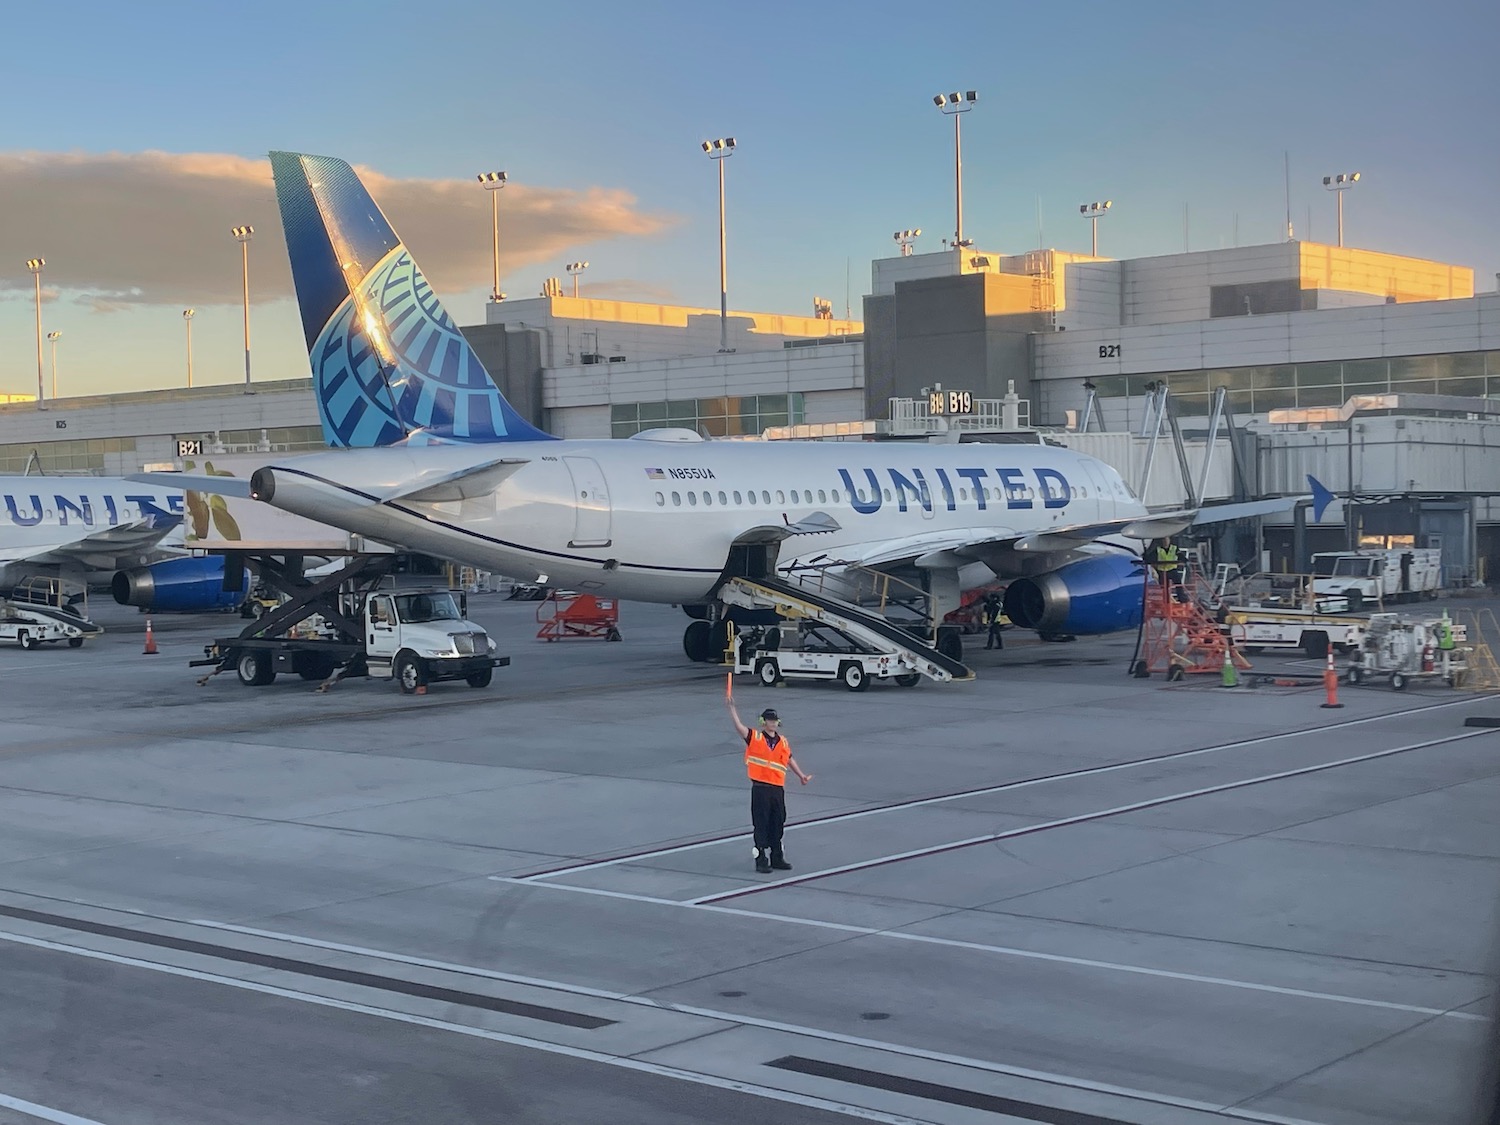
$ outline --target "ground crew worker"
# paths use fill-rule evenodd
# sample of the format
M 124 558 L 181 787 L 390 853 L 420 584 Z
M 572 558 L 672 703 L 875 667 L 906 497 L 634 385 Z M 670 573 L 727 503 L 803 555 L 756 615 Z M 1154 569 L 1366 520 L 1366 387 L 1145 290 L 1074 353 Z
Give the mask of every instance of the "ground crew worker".
M 988 628 L 986 649 L 1003 649 L 1003 638 L 1001 632 L 1001 619 L 1003 615 L 1003 603 L 998 593 L 990 592 L 984 599 L 981 620 Z
M 1168 538 L 1155 540 L 1146 553 L 1146 560 L 1156 573 L 1159 582 L 1164 588 L 1169 587 L 1178 568 L 1178 553 L 1175 544 Z
M 789 767 L 804 786 L 812 780 L 812 775 L 804 773 L 792 757 L 790 745 L 779 729 L 779 715 L 769 707 L 760 714 L 761 728 L 753 731 L 742 722 L 732 699 L 725 699 L 736 730 L 746 743 L 745 760 L 748 775 L 751 781 L 751 815 L 754 834 L 755 868 L 758 873 L 769 873 L 773 870 L 792 870 L 783 853 L 782 838 L 786 815 L 784 791 L 784 776 Z

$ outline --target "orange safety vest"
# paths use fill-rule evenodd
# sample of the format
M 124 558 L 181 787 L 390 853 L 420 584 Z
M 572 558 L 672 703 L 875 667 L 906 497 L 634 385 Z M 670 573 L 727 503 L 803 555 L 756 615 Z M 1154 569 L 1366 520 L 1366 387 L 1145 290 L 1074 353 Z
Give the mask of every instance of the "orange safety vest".
M 746 743 L 745 759 L 748 775 L 751 780 L 780 786 L 784 785 L 786 771 L 791 754 L 790 745 L 785 736 L 781 736 L 773 749 L 762 730 L 754 730 Z

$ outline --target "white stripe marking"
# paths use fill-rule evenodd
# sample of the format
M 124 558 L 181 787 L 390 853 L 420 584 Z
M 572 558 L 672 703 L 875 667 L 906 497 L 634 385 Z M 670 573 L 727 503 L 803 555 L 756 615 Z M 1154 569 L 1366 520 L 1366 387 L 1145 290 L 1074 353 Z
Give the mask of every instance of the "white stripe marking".
M 896 1125 L 925 1125 L 916 1119 L 816 1097 L 614 1055 L 362 1004 L 270 985 L 188 969 L 0 931 L 0 940 L 114 963 L 393 1021 L 429 1028 L 672 1079 L 752 1095 L 850 1117 Z M 64 1125 L 101 1125 L 81 1118 L 66 1116 L 43 1117 Z
M 0 1108 L 10 1109 L 38 1119 L 62 1125 L 101 1125 L 100 1122 L 0 1093 Z
M 190 924 L 329 950 L 543 988 L 700 1017 L 924 1060 L 1152 1103 L 1208 1112 L 1274 1125 L 1318 1125 L 1311 1121 L 1257 1113 L 1236 1107 L 1141 1090 L 1064 1075 L 839 1033 L 821 1029 L 689 1005 L 660 1002 L 640 995 L 609 992 L 575 984 L 513 974 L 226 923 L 197 920 Z M 577 1057 L 592 1058 L 592 1052 L 429 1019 L 264 985 L 12 934 L 0 933 L 0 939 L 13 941 L 207 981 L 458 1032 Z M 692 1081 L 703 1081 L 708 1077 L 605 1055 L 598 1060 Z M 910 1119 L 847 1107 L 832 1109 L 873 1120 L 906 1123 Z M 827 1108 L 829 1104 L 770 1089 L 764 1096 Z M 758 1094 L 762 1089 L 713 1078 L 704 1083 Z M 766 916 L 725 908 L 707 907 L 709 911 L 758 917 Z M 559 885 L 552 890 L 577 890 Z M 653 900 L 683 906 L 673 900 Z
M 1202 788 L 1013 829 L 889 855 L 787 878 L 687 900 L 687 905 L 706 905 L 718 901 L 767 891 L 892 863 L 1091 821 L 1278 780 L 1304 775 L 1426 748 L 1494 734 L 1494 730 L 1484 729 L 1299 768 Z
M 965 800 L 1047 784 L 1063 782 L 1156 765 L 1313 734 L 1319 734 L 1399 717 L 1481 702 L 1481 697 L 1446 702 L 1399 712 L 1365 717 L 1317 727 L 1248 739 L 1237 742 L 1183 751 L 1141 759 L 1002 784 L 980 789 L 908 801 L 819 818 L 786 826 L 787 833 L 943 803 Z M 668 847 L 604 860 L 592 861 L 520 877 L 513 881 L 530 883 L 742 841 L 750 838 L 752 833 L 747 833 Z

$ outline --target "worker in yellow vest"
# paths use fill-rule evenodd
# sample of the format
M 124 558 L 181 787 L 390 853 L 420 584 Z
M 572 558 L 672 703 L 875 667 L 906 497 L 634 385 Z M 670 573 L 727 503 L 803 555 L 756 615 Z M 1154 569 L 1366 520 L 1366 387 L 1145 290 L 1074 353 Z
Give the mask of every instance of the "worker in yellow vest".
M 741 719 L 730 697 L 726 702 L 736 730 L 745 741 L 745 764 L 751 784 L 751 815 L 754 837 L 755 870 L 760 873 L 792 869 L 783 854 L 782 839 L 786 815 L 784 780 L 788 767 L 805 786 L 812 780 L 812 775 L 804 773 L 792 757 L 790 743 L 780 731 L 778 713 L 769 707 L 760 714 L 761 729 L 752 730 Z

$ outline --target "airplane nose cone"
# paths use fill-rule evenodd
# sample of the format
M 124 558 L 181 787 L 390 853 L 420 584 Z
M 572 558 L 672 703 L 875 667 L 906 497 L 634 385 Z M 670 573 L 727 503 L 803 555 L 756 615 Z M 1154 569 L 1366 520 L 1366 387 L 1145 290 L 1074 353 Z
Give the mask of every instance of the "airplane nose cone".
M 253 473 L 250 480 L 250 490 L 252 498 L 267 503 L 271 502 L 275 493 L 275 479 L 273 471 L 269 468 L 260 468 Z

